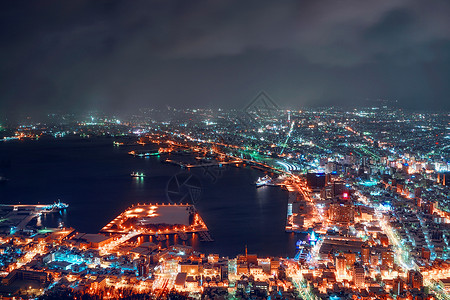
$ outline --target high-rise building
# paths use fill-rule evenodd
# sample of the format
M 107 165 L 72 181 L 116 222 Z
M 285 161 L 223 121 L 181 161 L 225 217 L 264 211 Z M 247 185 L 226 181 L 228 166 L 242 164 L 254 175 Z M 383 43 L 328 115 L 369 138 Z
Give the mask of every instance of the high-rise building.
M 371 254 L 370 259 L 370 261 L 371 265 L 375 266 L 379 265 L 380 262 L 378 261 L 380 261 L 379 254 L 378 254 L 374 253 L 376 254 Z
M 363 244 L 361 250 L 361 259 L 365 265 L 370 263 L 370 246 L 367 244 Z
M 394 253 L 392 250 L 388 249 L 387 249 L 383 251 L 382 251 L 381 255 L 382 265 L 387 265 L 385 266 L 393 267 L 394 261 Z
M 353 279 L 355 286 L 359 288 L 363 288 L 365 284 L 365 274 L 364 267 L 357 263 L 355 263 L 353 267 Z
M 423 259 L 427 259 L 429 260 L 431 256 L 431 251 L 427 248 L 422 247 L 422 252 L 421 250 L 422 257 Z
M 325 173 L 307 173 L 306 177 L 307 181 L 307 185 L 312 189 L 322 189 L 325 185 L 326 182 Z
M 332 185 L 332 197 L 343 197 L 344 193 L 347 193 L 348 196 L 348 190 L 345 185 L 345 182 L 341 181 L 334 181 Z
M 336 257 L 336 267 L 337 275 L 338 277 L 342 277 L 347 275 L 346 268 L 347 264 L 345 256 L 341 255 L 340 255 Z
M 411 288 L 421 289 L 423 286 L 423 278 L 422 274 L 418 271 L 410 270 L 409 272 L 408 270 L 407 283 Z
M 424 212 L 431 215 L 432 213 L 433 215 L 434 209 L 434 203 L 432 202 L 425 202 L 427 203 L 422 203 L 422 207 L 421 205 L 423 212 Z
M 143 277 L 147 277 L 149 274 L 149 269 L 148 264 L 147 264 L 143 261 L 138 264 L 138 276 Z
M 354 208 L 353 204 L 349 201 L 339 200 L 341 199 L 337 199 L 331 203 L 330 204 L 328 214 L 329 219 L 333 222 L 342 223 L 353 223 L 354 221 Z
M 389 239 L 387 235 L 382 233 L 378 233 L 377 236 L 377 237 L 380 241 L 381 244 L 385 247 L 387 247 L 389 244 Z
M 348 266 L 353 267 L 353 266 L 356 261 L 356 254 L 353 252 L 349 251 L 342 254 L 345 256 L 346 260 L 347 267 Z
M 394 278 L 393 285 L 393 294 L 398 295 L 403 293 L 404 291 L 404 281 L 399 277 L 395 279 Z

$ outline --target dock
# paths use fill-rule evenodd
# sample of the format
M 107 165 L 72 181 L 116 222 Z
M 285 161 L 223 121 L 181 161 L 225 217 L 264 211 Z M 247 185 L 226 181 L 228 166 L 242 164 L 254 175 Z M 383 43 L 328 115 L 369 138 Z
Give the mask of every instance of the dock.
M 183 168 L 195 168 L 216 167 L 221 167 L 225 165 L 236 165 L 243 164 L 244 162 L 240 160 L 228 161 L 224 162 L 216 161 L 204 163 L 200 163 L 194 164 L 186 163 L 169 159 L 164 159 L 163 162 L 171 164 L 176 165 Z
M 178 234 L 182 240 L 187 233 L 194 233 L 207 232 L 208 228 L 198 213 L 193 205 L 185 204 L 138 204 L 130 207 L 101 229 L 101 232 L 112 234 L 126 234 L 131 231 L 136 230 L 142 235 L 153 236 Z M 128 220 L 132 220 L 131 224 Z
M 60 202 L 55 202 L 52 204 L 46 204 L 48 205 L 42 204 L 0 204 L 0 209 L 3 207 L 7 208 L 8 207 L 12 207 L 14 211 L 23 210 L 27 210 L 39 212 L 51 212 L 61 210 L 67 208 L 68 208 L 69 204 L 63 203 L 59 201 Z

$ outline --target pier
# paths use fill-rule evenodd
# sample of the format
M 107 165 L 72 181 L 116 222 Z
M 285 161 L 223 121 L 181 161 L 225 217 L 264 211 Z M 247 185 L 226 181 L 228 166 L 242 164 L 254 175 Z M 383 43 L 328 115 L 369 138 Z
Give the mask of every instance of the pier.
M 6 220 L 10 220 L 13 224 L 11 231 L 12 232 L 24 230 L 31 220 L 37 217 L 43 213 L 50 213 L 59 211 L 68 207 L 68 204 L 63 203 L 59 202 L 54 202 L 56 203 L 48 205 L 42 204 L 35 204 L 37 205 L 29 204 L 23 204 L 25 205 L 17 204 L 0 204 L 0 210 L 3 209 L 8 211 L 4 217 Z
M 27 210 L 39 212 L 50 212 L 59 210 L 67 208 L 69 205 L 65 203 L 63 203 L 59 201 L 52 204 L 45 205 L 43 204 L 0 204 L 0 209 L 4 207 L 7 208 L 13 208 L 13 211 L 23 210 Z
M 238 165 L 243 163 L 243 161 L 239 160 L 222 162 L 218 161 L 215 161 L 206 163 L 202 163 L 194 164 L 186 163 L 169 159 L 165 159 L 163 162 L 179 166 L 183 168 L 194 168 L 215 167 L 221 167 L 224 165 Z
M 206 225 L 198 213 L 193 205 L 183 204 L 138 204 L 129 208 L 101 229 L 101 232 L 112 234 L 127 234 L 130 232 L 137 232 L 141 235 L 154 236 L 178 235 L 183 240 L 187 239 L 187 233 L 198 233 L 206 241 L 213 241 L 209 233 Z

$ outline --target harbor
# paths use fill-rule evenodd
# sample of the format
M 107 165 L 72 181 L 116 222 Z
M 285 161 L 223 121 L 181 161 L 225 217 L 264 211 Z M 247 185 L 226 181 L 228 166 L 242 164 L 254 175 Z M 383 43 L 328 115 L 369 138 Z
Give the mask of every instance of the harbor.
M 221 167 L 227 165 L 232 165 L 237 166 L 243 164 L 242 160 L 220 161 L 212 160 L 208 161 L 202 160 L 198 160 L 197 162 L 189 163 L 178 160 L 168 159 L 166 159 L 162 161 L 165 163 L 176 165 L 182 168 L 194 168 L 215 167 Z
M 0 218 L 2 222 L 0 222 L 0 232 L 7 233 L 13 233 L 19 231 L 27 230 L 31 232 L 35 228 L 28 228 L 30 223 L 33 219 L 38 218 L 43 214 L 58 212 L 67 208 L 68 208 L 68 204 L 59 201 L 52 204 L 39 204 L 35 205 L 25 204 L 4 204 L 0 205 Z
M 128 234 L 135 231 L 138 235 L 154 236 L 159 241 L 166 240 L 168 235 L 176 235 L 183 240 L 188 240 L 187 234 L 199 234 L 200 240 L 207 242 L 212 242 L 213 240 L 205 223 L 193 205 L 183 204 L 138 204 L 130 207 L 101 229 L 101 233 L 116 234 Z

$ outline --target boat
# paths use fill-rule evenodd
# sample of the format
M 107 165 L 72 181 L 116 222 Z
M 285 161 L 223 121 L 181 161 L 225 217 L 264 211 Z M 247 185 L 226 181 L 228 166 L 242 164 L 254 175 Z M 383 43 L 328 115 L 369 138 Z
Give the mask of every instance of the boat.
M 143 173 L 137 172 L 133 172 L 130 174 L 132 178 L 133 177 L 141 178 L 145 177 L 145 174 Z
M 259 177 L 257 181 L 255 183 L 257 187 L 259 187 L 269 184 L 272 180 L 272 178 L 270 176 L 266 175 L 263 177 Z
M 146 157 L 158 155 L 160 154 L 159 150 L 155 150 L 139 151 L 134 150 L 127 153 L 129 154 L 138 157 Z
M 6 183 L 8 180 L 6 177 L 0 176 L 0 183 Z
M 41 210 L 44 212 L 53 212 L 63 210 L 69 207 L 69 205 L 60 201 L 60 199 L 58 199 L 58 202 L 54 202 L 53 204 L 42 207 Z

